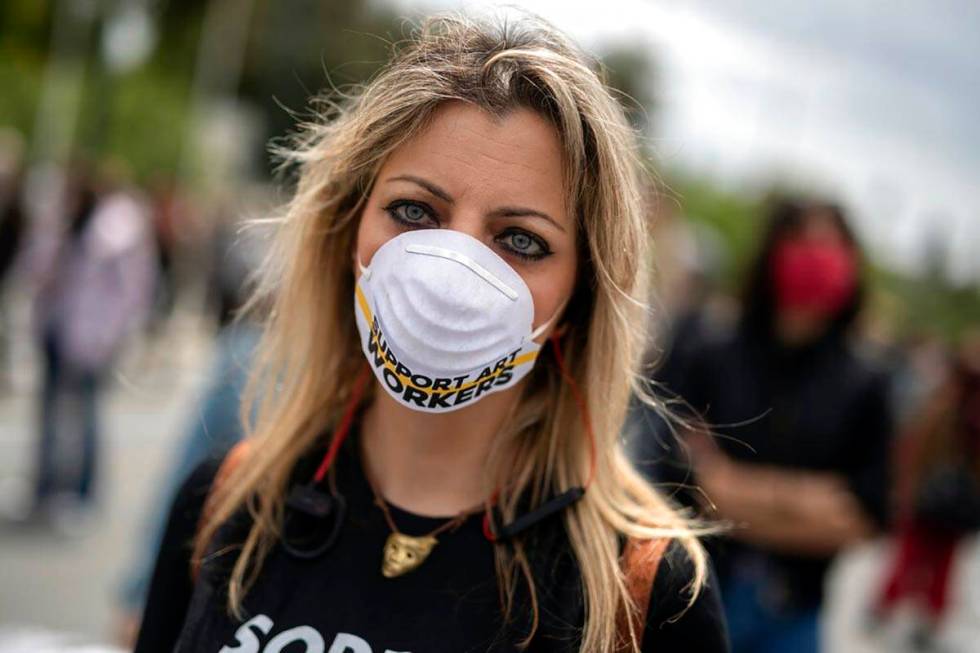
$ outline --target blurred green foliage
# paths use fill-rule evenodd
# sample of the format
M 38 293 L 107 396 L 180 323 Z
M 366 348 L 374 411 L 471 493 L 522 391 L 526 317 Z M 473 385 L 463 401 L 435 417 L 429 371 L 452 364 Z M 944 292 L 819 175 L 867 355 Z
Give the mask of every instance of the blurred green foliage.
M 620 44 L 604 51 L 600 56 L 604 68 L 607 85 L 613 89 L 634 128 L 642 133 L 652 126 L 652 119 L 657 110 L 657 74 L 653 61 L 647 54 L 645 50 L 635 44 Z
M 939 267 L 931 266 L 928 271 L 921 275 L 902 274 L 884 267 L 874 267 L 871 272 L 872 286 L 880 296 L 886 298 L 881 309 L 886 313 L 885 317 L 901 337 L 919 336 L 924 334 L 937 336 L 953 345 L 968 331 L 974 331 L 980 327 L 980 292 L 975 284 L 953 284 Z
M 43 2 L 5 2 L 0 5 L 0 90 L 0 124 L 15 127 L 28 137 L 32 129 L 46 55 L 48 39 L 47 11 Z
M 150 59 L 132 71 L 116 74 L 107 69 L 99 47 L 105 20 L 119 4 L 112 0 L 95 1 L 101 12 L 91 37 L 77 39 L 83 44 L 73 65 L 84 77 L 72 156 L 88 159 L 120 158 L 130 165 L 138 179 L 176 172 L 187 133 L 195 71 L 207 1 L 169 0 L 162 15 L 154 15 L 158 41 Z M 237 90 L 238 97 L 259 110 L 262 126 L 261 143 L 288 132 L 308 106 L 308 96 L 330 85 L 341 87 L 367 79 L 386 59 L 389 41 L 400 38 L 401 24 L 393 13 L 365 0 L 252 0 L 246 49 Z M 63 0 L 12 0 L 0 4 L 0 83 L 4 88 L 0 111 L 0 124 L 15 127 L 29 142 L 33 139 L 55 14 Z M 254 153 L 256 168 L 268 170 L 268 157 L 263 149 Z
M 748 266 L 755 252 L 756 240 L 762 227 L 764 201 L 762 197 L 751 194 L 739 194 L 728 192 L 701 178 L 675 172 L 667 175 L 668 199 L 684 217 L 708 227 L 711 231 L 720 236 L 728 251 L 721 268 L 713 271 L 712 282 L 723 291 L 737 295 L 742 273 Z

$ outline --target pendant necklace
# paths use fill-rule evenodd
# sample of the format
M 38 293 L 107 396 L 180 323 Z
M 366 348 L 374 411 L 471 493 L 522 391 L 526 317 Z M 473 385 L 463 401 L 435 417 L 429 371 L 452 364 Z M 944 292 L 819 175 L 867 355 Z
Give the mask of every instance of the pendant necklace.
M 463 511 L 428 533 L 420 536 L 412 536 L 402 533 L 395 524 L 388 505 L 379 492 L 371 476 L 364 471 L 374 496 L 374 502 L 381 510 L 391 532 L 387 538 L 383 551 L 381 574 L 388 579 L 403 575 L 419 567 L 427 558 L 438 541 L 436 536 L 447 531 L 454 531 L 465 522 L 469 516 L 484 509 L 482 505 Z

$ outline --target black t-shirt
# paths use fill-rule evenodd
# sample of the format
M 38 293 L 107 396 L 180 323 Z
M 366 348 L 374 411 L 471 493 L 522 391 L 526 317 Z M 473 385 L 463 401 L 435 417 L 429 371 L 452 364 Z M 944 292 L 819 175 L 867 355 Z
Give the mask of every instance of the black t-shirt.
M 327 553 L 313 561 L 296 558 L 276 544 L 265 559 L 258 580 L 245 597 L 243 621 L 227 616 L 224 585 L 235 553 L 210 558 L 194 583 L 189 576 L 190 544 L 209 488 L 219 465 L 218 461 L 203 462 L 184 483 L 175 500 L 154 573 L 136 653 L 156 651 L 263 653 L 399 653 L 513 651 L 530 630 L 531 611 L 525 583 L 519 583 L 509 619 L 505 620 L 495 571 L 493 546 L 483 536 L 480 515 L 474 515 L 455 530 L 438 535 L 438 543 L 420 567 L 394 579 L 381 574 L 382 549 L 390 531 L 366 481 L 355 444 L 351 440 L 343 447 L 336 466 L 336 486 L 347 502 L 347 514 L 338 538 Z M 693 606 L 685 611 L 688 595 L 683 591 L 693 576 L 693 567 L 681 545 L 671 543 L 659 568 L 653 588 L 642 650 L 663 653 L 674 651 L 716 653 L 728 650 L 726 629 L 713 576 Z M 528 652 L 577 652 L 583 614 L 580 580 L 559 519 L 553 518 L 534 527 L 527 546 L 539 602 L 540 624 Z M 426 534 L 447 520 L 417 516 L 391 504 L 391 514 L 400 531 L 409 535 Z M 248 522 L 241 514 L 219 530 L 213 550 L 242 541 Z M 310 479 L 324 451 L 320 446 L 299 461 L 293 476 L 294 483 Z
M 844 478 L 866 513 L 881 527 L 887 523 L 889 450 L 892 432 L 887 373 L 870 359 L 860 355 L 844 337 L 831 337 L 804 348 L 784 348 L 736 330 L 702 344 L 684 375 L 668 389 L 676 392 L 705 418 L 719 436 L 715 441 L 732 459 L 790 469 L 837 473 Z M 723 585 L 734 568 L 765 569 L 770 594 L 787 607 L 811 608 L 822 600 L 824 578 L 832 558 L 782 554 L 725 539 L 712 548 Z M 683 451 L 675 446 L 674 456 L 668 456 L 657 473 L 661 481 L 694 484 Z M 681 503 L 697 504 L 696 496 L 678 492 Z

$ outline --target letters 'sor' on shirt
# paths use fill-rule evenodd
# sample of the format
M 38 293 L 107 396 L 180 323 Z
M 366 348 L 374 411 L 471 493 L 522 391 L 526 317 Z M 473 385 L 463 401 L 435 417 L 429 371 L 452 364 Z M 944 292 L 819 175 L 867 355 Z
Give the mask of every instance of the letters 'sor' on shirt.
M 336 464 L 336 484 L 348 505 L 347 516 L 335 545 L 314 561 L 295 558 L 277 544 L 266 557 L 257 581 L 245 597 L 243 621 L 227 615 L 224 586 L 235 552 L 209 560 L 194 583 L 189 574 L 191 544 L 203 504 L 219 463 L 214 461 L 203 462 L 183 484 L 174 501 L 154 573 L 136 652 L 228 653 L 472 653 L 516 651 L 532 625 L 526 583 L 521 582 L 508 620 L 504 617 L 494 564 L 493 546 L 483 537 L 480 514 L 473 515 L 455 531 L 440 533 L 436 547 L 420 567 L 400 577 L 386 578 L 381 574 L 382 550 L 390 531 L 366 481 L 352 433 Z M 715 653 L 727 651 L 727 637 L 714 576 L 690 609 L 685 591 L 694 569 L 683 548 L 675 542 L 669 546 L 655 578 L 643 644 L 643 652 Z M 538 524 L 527 542 L 540 608 L 539 628 L 527 652 L 577 653 L 584 615 L 579 574 L 559 518 Z M 432 531 L 446 520 L 419 516 L 391 505 L 392 518 L 403 533 L 417 536 Z M 248 521 L 242 516 L 221 527 L 213 549 L 243 541 Z M 293 482 L 309 481 L 324 451 L 319 446 L 296 465 Z

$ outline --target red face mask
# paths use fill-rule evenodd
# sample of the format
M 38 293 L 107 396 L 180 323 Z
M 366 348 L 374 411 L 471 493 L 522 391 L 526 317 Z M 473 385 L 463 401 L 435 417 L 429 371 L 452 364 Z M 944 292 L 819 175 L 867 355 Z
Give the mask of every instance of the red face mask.
M 776 246 L 770 261 L 774 295 L 777 310 L 794 309 L 804 309 L 828 317 L 835 315 L 845 306 L 855 292 L 857 272 L 854 256 L 848 248 L 836 243 L 793 240 L 788 240 Z

